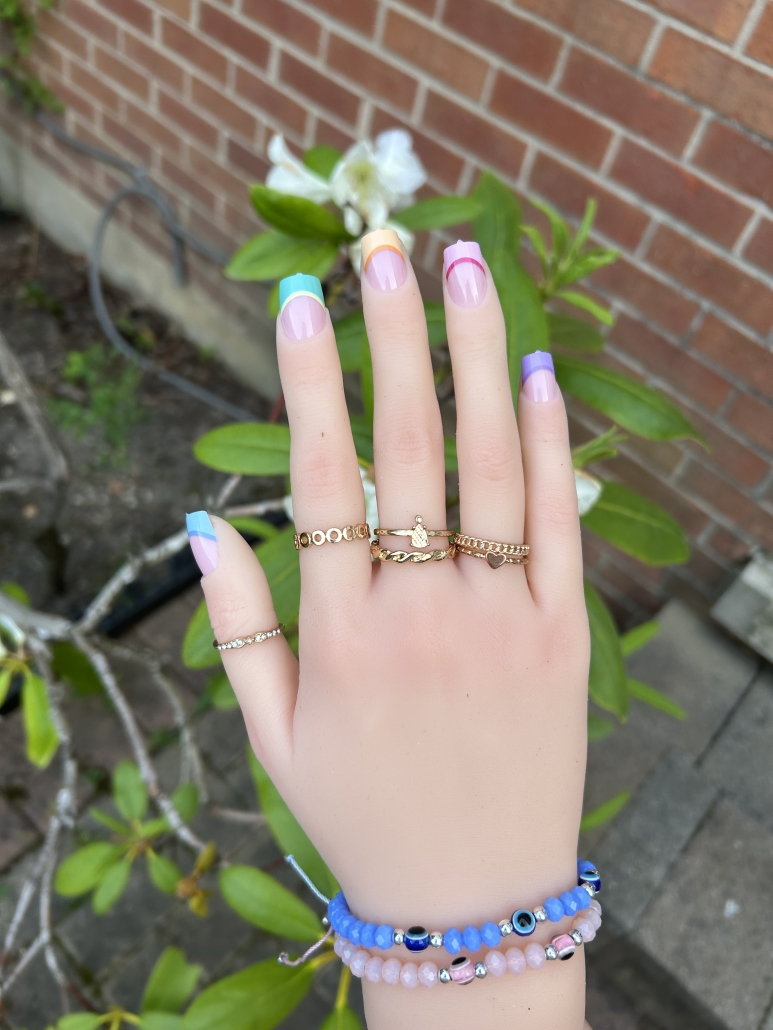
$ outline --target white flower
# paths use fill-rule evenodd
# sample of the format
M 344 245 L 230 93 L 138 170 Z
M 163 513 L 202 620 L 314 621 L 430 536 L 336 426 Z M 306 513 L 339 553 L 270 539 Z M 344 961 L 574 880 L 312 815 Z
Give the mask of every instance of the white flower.
M 599 499 L 603 490 L 603 485 L 601 481 L 594 476 L 582 470 L 575 469 L 574 474 L 579 513 L 582 516 L 591 510 Z
M 331 199 L 330 184 L 308 168 L 291 153 L 281 135 L 275 135 L 269 144 L 268 155 L 273 164 L 266 180 L 267 186 L 280 192 L 298 196 L 323 204 Z

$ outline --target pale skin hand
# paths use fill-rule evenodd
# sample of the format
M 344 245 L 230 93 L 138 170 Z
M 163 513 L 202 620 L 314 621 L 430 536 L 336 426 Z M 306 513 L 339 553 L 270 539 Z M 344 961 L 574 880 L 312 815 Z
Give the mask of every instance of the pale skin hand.
M 589 634 L 583 599 L 580 533 L 564 405 L 561 397 L 539 403 L 521 394 L 517 425 L 509 388 L 503 317 L 489 274 L 485 296 L 478 308 L 460 308 L 446 295 L 448 335 L 455 377 L 461 530 L 476 537 L 531 544 L 531 564 L 491 570 L 485 562 L 470 556 L 419 565 L 372 564 L 366 540 L 310 548 L 301 552 L 300 665 L 282 638 L 222 654 L 256 754 L 341 884 L 352 911 L 365 920 L 440 929 L 505 918 L 517 907 L 532 907 L 576 884 L 576 854 L 585 766 Z M 410 266 L 405 284 L 383 293 L 363 279 L 363 300 L 373 360 L 375 397 L 374 450 L 380 525 L 409 528 L 419 513 L 428 528 L 446 528 L 442 430 L 419 291 Z M 303 341 L 290 340 L 278 323 L 278 356 L 292 437 L 291 472 L 295 520 L 299 531 L 354 525 L 365 520 L 364 502 L 330 318 L 320 333 Z M 584 960 L 582 947 L 572 961 L 470 985 L 411 990 L 363 981 L 369 1030 L 402 1030 L 413 1024 L 436 1030 L 581 1030 L 584 1026 Z M 277 625 L 265 576 L 251 549 L 227 523 L 215 518 L 219 566 L 202 580 L 213 628 L 221 641 Z M 570 923 L 541 926 L 533 939 L 543 944 Z M 410 550 L 410 541 L 386 537 L 382 546 Z M 445 951 L 423 956 L 443 964 Z

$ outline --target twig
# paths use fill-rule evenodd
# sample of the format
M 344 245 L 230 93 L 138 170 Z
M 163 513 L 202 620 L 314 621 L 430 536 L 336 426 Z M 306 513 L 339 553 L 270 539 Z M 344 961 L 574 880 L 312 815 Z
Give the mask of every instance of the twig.
M 263 825 L 266 823 L 266 816 L 262 813 L 235 809 L 213 805 L 208 810 L 214 815 L 227 821 L 240 824 Z
M 241 482 L 243 477 L 240 475 L 232 475 L 226 480 L 217 496 L 215 503 L 215 509 L 219 511 L 224 508 L 230 498 Z
M 0 481 L 0 494 L 7 493 L 27 493 L 37 488 L 45 487 L 50 485 L 50 481 L 46 479 L 38 477 L 19 477 L 21 478 L 8 479 Z
M 13 971 L 0 987 L 0 999 L 8 993 L 17 979 L 41 949 L 45 946 L 46 942 L 45 934 L 41 931 L 30 946 L 26 949 Z
M 259 517 L 269 512 L 283 510 L 284 508 L 284 498 L 275 499 L 248 504 L 230 507 L 224 510 L 223 515 L 224 518 L 233 518 L 243 516 L 250 516 Z
M 34 633 L 41 640 L 63 640 L 69 637 L 72 625 L 67 619 L 42 612 L 27 607 L 5 593 L 0 592 L 0 614 L 9 617 L 22 631 Z

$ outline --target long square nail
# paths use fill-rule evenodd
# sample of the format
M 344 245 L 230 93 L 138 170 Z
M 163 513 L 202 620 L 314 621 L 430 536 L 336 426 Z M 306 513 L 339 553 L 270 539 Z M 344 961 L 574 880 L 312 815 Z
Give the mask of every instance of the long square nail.
M 402 249 L 398 235 L 394 230 L 378 229 L 362 237 L 362 270 L 369 283 L 375 288 L 382 291 L 391 291 L 396 289 L 406 281 L 407 271 Z
M 194 557 L 203 576 L 207 575 L 216 569 L 219 559 L 217 539 L 213 525 L 206 511 L 198 511 L 186 515 L 186 525 L 190 544 Z
M 474 307 L 481 303 L 486 293 L 487 283 L 484 263 L 480 246 L 474 241 L 468 242 L 460 241 L 444 250 L 444 272 L 447 284 L 448 292 L 453 302 L 462 307 Z
M 552 355 L 548 352 L 537 351 L 526 355 L 522 359 L 522 391 L 531 400 L 537 402 L 546 402 L 555 399 L 558 395 L 558 388 L 555 377 Z
M 299 273 L 281 280 L 279 287 L 280 318 L 284 332 L 292 340 L 305 340 L 315 336 L 326 326 L 327 314 L 321 283 L 317 277 L 307 274 Z

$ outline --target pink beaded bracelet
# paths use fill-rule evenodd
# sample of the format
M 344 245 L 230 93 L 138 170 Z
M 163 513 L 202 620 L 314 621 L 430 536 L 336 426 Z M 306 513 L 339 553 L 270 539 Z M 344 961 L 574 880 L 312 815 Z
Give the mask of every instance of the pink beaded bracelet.
M 466 984 L 489 975 L 500 978 L 506 971 L 517 975 L 528 969 L 540 969 L 550 960 L 566 960 L 572 957 L 577 946 L 593 941 L 601 924 L 601 905 L 593 898 L 589 908 L 573 921 L 572 932 L 556 936 L 546 948 L 533 942 L 524 948 L 512 947 L 505 952 L 494 950 L 488 952 L 483 962 L 474 962 L 467 955 L 456 958 L 448 968 L 439 968 L 432 960 L 420 963 L 402 962 L 396 958 L 385 959 L 353 944 L 336 933 L 334 951 L 350 969 L 353 975 L 374 983 L 383 982 L 389 985 L 400 984 L 409 990 L 420 985 L 430 988 L 439 983 L 451 983 Z

